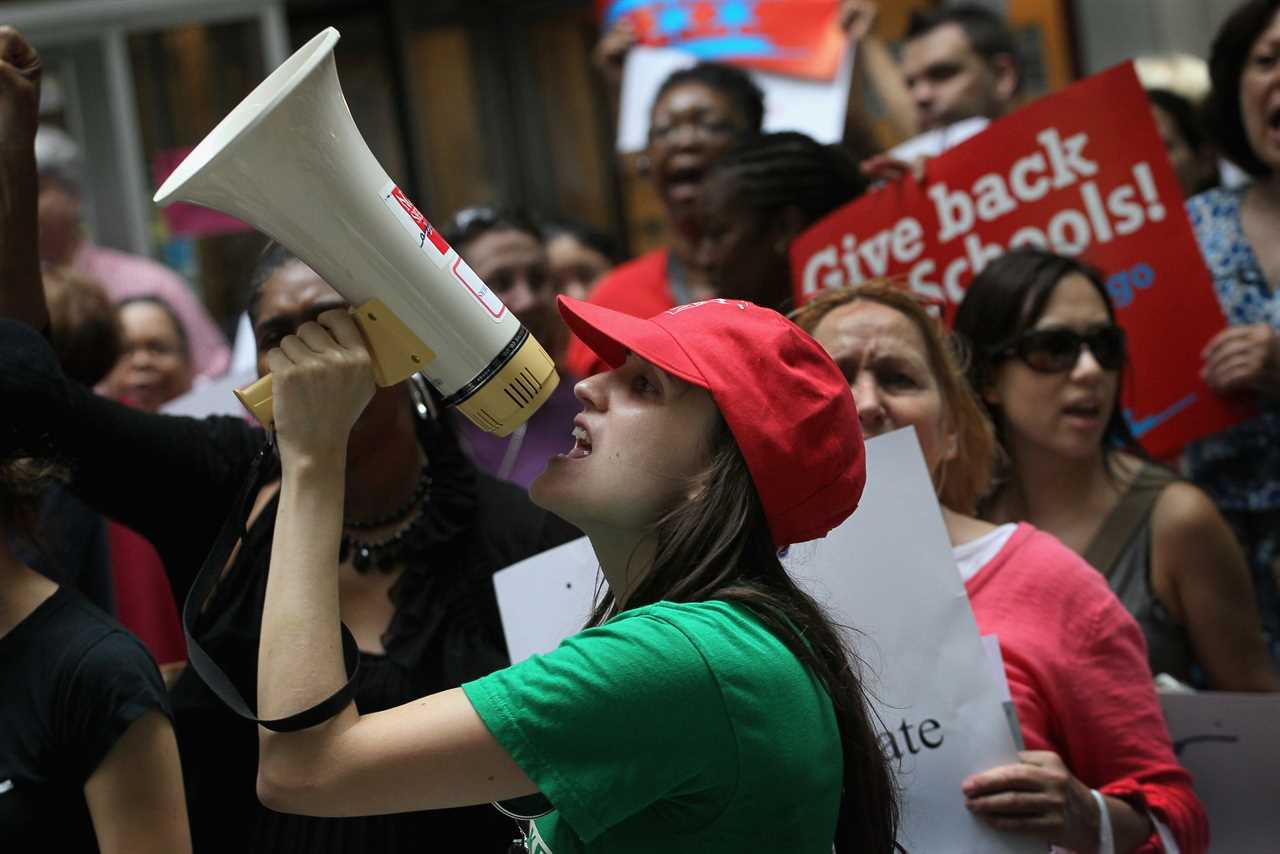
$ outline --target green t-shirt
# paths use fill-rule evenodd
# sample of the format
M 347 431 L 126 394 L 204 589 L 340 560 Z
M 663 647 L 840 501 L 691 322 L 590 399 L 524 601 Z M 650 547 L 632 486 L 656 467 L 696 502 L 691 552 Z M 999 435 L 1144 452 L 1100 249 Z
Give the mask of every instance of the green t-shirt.
M 745 608 L 722 602 L 683 604 L 663 602 L 621 613 L 602 626 L 581 631 L 553 651 L 462 686 L 487 728 L 556 809 L 533 824 L 529 848 L 536 854 L 721 852 L 766 851 L 831 854 L 844 771 L 838 727 L 829 696 L 811 672 Z

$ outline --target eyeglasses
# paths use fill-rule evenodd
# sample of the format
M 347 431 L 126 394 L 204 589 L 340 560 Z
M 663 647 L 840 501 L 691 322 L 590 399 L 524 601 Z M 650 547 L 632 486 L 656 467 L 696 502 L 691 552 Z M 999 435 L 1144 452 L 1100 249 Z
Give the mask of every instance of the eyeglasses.
M 990 350 L 993 359 L 1004 359 L 1015 356 L 1034 371 L 1041 373 L 1062 373 L 1070 370 L 1076 365 L 1082 348 L 1087 346 L 1093 357 L 1104 370 L 1115 371 L 1124 365 L 1126 358 L 1126 341 L 1124 332 L 1120 327 L 1108 325 L 1096 328 L 1086 333 L 1080 333 L 1070 329 L 1060 328 L 1030 330 Z
M 648 135 L 649 143 L 670 143 L 681 129 L 688 129 L 696 140 L 707 142 L 721 141 L 737 135 L 742 131 L 739 124 L 727 118 L 703 115 L 698 115 L 675 121 L 655 123 L 651 124 Z

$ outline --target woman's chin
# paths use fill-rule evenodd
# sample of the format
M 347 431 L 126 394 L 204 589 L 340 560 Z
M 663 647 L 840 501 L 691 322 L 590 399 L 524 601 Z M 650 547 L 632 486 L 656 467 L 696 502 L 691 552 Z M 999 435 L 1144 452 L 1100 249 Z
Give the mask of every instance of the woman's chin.
M 533 479 L 528 488 L 528 494 L 531 501 L 537 506 L 547 511 L 567 519 L 563 491 L 555 483 L 559 479 L 554 469 L 564 461 L 554 456 L 548 462 L 547 466 Z

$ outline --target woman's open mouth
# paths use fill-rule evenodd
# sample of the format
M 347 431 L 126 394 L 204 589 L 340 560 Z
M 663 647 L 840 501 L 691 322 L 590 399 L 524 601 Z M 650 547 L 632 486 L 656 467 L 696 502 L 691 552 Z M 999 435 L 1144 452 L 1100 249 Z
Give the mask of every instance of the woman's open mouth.
M 565 457 L 571 459 L 580 459 L 589 456 L 591 452 L 591 443 L 589 435 L 586 429 L 581 426 L 575 426 L 572 432 L 575 442 L 573 446 Z

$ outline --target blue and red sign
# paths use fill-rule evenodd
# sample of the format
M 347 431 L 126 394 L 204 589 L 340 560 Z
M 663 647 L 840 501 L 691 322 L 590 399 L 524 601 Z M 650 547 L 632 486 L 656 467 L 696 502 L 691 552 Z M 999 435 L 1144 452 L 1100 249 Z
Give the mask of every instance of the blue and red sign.
M 821 80 L 833 80 L 845 40 L 838 26 L 837 0 L 596 0 L 606 30 L 624 17 L 629 20 L 641 44 L 677 48 L 704 60 L 724 62 L 761 70 Z

